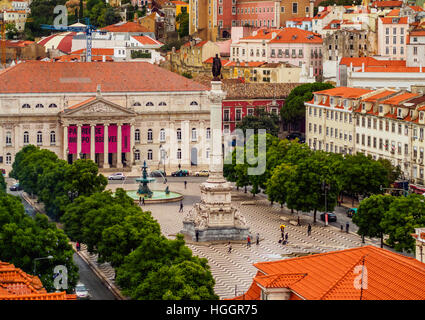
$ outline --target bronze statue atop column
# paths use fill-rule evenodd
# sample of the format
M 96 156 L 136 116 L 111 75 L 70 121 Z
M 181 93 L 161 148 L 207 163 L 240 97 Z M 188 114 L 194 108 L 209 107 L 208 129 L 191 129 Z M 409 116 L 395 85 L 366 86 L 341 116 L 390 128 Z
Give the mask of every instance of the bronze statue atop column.
M 219 75 L 220 77 L 220 74 L 222 78 L 221 71 L 221 66 L 222 68 L 220 57 L 219 59 L 218 54 L 216 54 L 216 55 L 213 59 L 212 69 L 212 73 L 214 77 L 213 76 L 213 81 L 220 81 Z

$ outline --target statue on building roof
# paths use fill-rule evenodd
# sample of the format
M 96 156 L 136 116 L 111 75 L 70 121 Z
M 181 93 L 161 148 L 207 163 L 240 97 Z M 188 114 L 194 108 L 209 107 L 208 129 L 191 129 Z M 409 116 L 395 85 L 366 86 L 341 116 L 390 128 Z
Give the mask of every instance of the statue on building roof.
M 213 77 L 214 75 L 213 81 L 220 81 L 219 75 L 220 76 L 221 74 L 221 66 L 222 68 L 220 57 L 219 59 L 218 54 L 215 54 L 217 55 L 213 58 L 212 71 Z

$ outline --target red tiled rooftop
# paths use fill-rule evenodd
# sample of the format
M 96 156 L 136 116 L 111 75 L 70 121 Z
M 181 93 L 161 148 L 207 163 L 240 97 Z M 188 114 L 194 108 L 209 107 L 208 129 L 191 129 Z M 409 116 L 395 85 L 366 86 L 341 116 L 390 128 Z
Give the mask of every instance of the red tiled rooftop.
M 92 48 L 92 56 L 95 55 L 101 55 L 113 56 L 114 54 L 114 49 L 112 48 Z M 86 52 L 86 49 L 85 48 L 71 52 L 71 54 L 82 54 Z
M 332 96 L 336 97 L 351 98 L 357 98 L 372 91 L 372 90 L 356 88 L 341 87 L 337 87 L 335 88 L 329 89 L 313 92 L 318 94 Z
M 397 18 L 398 20 L 397 22 L 393 22 L 393 18 L 394 19 L 396 18 L 388 17 L 383 17 L 379 19 L 381 20 L 383 24 L 408 24 L 408 17 L 403 17 Z
M 374 1 L 371 5 L 371 7 L 375 7 L 375 6 L 379 8 L 380 7 L 401 7 L 403 3 L 403 1 Z
M 121 33 L 128 32 L 134 33 L 139 32 L 149 32 L 149 30 L 145 27 L 137 23 L 133 22 L 128 22 L 122 23 L 124 22 L 119 22 L 119 23 L 111 25 L 101 28 L 101 30 L 102 30 L 110 32 L 123 32 Z
M 402 102 L 419 96 L 419 94 L 406 92 L 395 96 L 381 102 L 383 104 L 397 105 Z
M 365 67 L 364 72 L 397 72 L 410 73 L 414 73 L 425 72 L 425 67 L 422 68 L 422 71 L 420 71 L 420 67 L 411 67 L 395 66 L 391 66 L 385 67 L 387 66 L 382 67 L 378 66 L 368 66 L 370 67 Z
M 79 62 L 66 62 L 58 63 L 35 61 L 28 61 L 9 68 L 0 74 L 0 93 L 48 93 L 71 92 L 96 92 L 97 85 L 101 85 L 102 92 L 147 92 L 202 91 L 209 90 L 205 86 L 172 72 L 149 63 L 139 62 L 101 63 Z
M 378 60 L 374 58 L 370 57 L 356 57 L 352 58 L 348 57 L 343 57 L 340 62 L 340 65 L 345 65 L 350 66 L 351 63 L 354 67 L 361 67 L 364 63 L 365 67 L 370 66 L 400 66 L 405 67 L 406 65 L 406 61 L 404 60 Z
M 253 265 L 259 270 L 255 279 L 268 277 L 275 280 L 289 278 L 295 274 L 299 275 L 297 281 L 283 281 L 280 287 L 289 289 L 292 293 L 290 299 L 296 299 L 300 297 L 309 300 L 425 300 L 425 265 L 417 260 L 383 249 L 372 246 L 354 248 L 277 261 L 257 263 Z M 254 285 L 258 282 L 254 280 L 248 292 L 235 299 L 260 299 L 261 295 L 260 287 Z M 359 283 L 359 268 L 367 268 L 368 282 L 368 289 L 361 290 L 353 284 Z
M 269 43 L 314 43 L 321 44 L 323 41 L 321 37 L 317 34 L 310 31 L 305 30 L 298 28 L 292 28 L 288 27 L 281 30 L 276 35 Z
M 162 45 L 164 44 L 148 36 L 133 36 L 134 39 L 140 43 L 144 45 Z
M 390 90 L 386 90 L 382 92 L 368 97 L 369 98 L 362 99 L 362 101 L 367 102 L 374 102 L 380 99 L 390 95 L 396 92 L 397 91 Z

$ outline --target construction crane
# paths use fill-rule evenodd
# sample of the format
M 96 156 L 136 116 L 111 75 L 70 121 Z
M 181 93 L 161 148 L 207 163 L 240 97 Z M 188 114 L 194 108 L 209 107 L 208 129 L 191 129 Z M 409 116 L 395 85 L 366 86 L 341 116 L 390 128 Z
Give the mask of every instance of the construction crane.
M 87 17 L 86 20 L 87 24 L 84 26 L 64 26 L 60 25 L 58 26 L 42 24 L 39 26 L 43 29 L 51 30 L 64 31 L 77 32 L 81 32 L 85 33 L 86 37 L 86 60 L 87 62 L 91 62 L 92 54 L 92 34 L 96 32 L 100 33 L 101 34 L 106 34 L 106 31 L 96 31 L 96 27 L 92 25 L 90 25 L 89 20 Z

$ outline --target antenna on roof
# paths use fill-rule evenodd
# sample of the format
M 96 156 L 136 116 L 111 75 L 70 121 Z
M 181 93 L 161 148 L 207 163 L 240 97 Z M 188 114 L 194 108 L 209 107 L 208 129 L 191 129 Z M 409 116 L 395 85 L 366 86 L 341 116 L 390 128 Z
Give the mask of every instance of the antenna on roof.
M 96 96 L 97 98 L 101 98 L 101 84 L 97 84 L 97 92 Z

